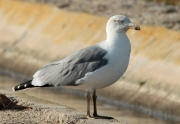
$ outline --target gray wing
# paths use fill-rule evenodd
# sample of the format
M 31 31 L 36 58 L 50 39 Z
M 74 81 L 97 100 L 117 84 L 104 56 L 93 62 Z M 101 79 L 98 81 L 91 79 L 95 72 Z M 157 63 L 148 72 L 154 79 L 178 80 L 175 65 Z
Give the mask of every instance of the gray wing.
M 50 64 L 45 66 L 34 75 L 34 78 L 38 78 L 43 84 L 44 85 L 48 84 L 58 86 L 72 86 L 76 85 L 75 82 L 79 79 L 84 77 L 86 73 L 95 71 L 108 63 L 108 60 L 103 57 L 107 54 L 107 51 L 103 49 L 96 45 L 89 47 L 81 50 L 75 53 L 60 61 L 54 62 Z

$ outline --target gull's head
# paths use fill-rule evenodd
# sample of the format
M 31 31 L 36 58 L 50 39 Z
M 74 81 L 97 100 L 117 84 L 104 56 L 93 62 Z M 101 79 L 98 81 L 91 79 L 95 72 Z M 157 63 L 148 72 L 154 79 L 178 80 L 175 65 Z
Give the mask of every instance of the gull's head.
M 123 33 L 127 32 L 128 29 L 131 29 L 140 30 L 140 27 L 139 26 L 132 23 L 131 22 L 126 16 L 122 15 L 117 15 L 113 16 L 109 19 L 107 23 L 106 30 L 107 33 L 110 32 L 122 33 L 125 32 Z

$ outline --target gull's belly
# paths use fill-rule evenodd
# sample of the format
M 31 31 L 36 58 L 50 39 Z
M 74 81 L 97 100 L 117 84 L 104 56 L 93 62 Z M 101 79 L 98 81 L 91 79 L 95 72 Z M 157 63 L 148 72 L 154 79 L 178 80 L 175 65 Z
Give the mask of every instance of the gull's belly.
M 103 74 L 99 74 L 103 77 L 98 77 L 96 78 L 101 78 L 99 83 L 97 81 L 98 85 L 94 88 L 103 88 L 113 84 L 114 83 L 118 80 L 119 80 L 122 75 L 123 75 L 127 68 L 128 64 L 129 63 L 123 62 L 125 63 L 115 64 L 111 64 L 108 66 L 107 67 L 107 68 L 102 69 L 102 72 L 98 72 Z
M 72 87 L 73 89 L 86 90 L 84 91 L 95 89 L 103 88 L 111 85 L 117 81 L 124 73 L 126 70 L 128 65 L 129 59 L 127 60 L 121 61 L 121 63 L 117 62 L 113 64 L 111 63 L 110 63 L 103 67 L 93 72 L 88 73 L 81 79 L 77 81 L 79 83 L 78 87 Z

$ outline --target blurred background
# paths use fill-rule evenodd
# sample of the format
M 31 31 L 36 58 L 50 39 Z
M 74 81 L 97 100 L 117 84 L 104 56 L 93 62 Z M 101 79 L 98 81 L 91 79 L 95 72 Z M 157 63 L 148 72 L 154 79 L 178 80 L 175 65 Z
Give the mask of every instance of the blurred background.
M 89 46 L 106 39 L 105 26 L 109 17 L 120 14 L 125 15 L 134 23 L 140 25 L 141 29 L 139 32 L 131 30 L 127 34 L 131 42 L 132 51 L 131 55 L 130 64 L 124 76 L 116 83 L 111 86 L 98 91 L 98 100 L 101 114 L 109 112 L 120 121 L 126 122 L 130 124 L 150 124 L 154 123 L 163 124 L 180 122 L 180 46 L 180 0 L 92 0 L 0 0 L 0 90 L 10 90 L 13 86 L 31 78 L 36 71 L 48 63 L 59 60 L 82 48 Z M 35 93 L 31 91 L 26 91 L 26 94 L 50 100 L 50 101 L 65 105 L 86 111 L 86 106 L 85 93 L 61 88 L 45 88 L 43 89 L 35 89 Z M 82 101 L 84 106 L 79 105 Z M 65 100 L 62 102 L 61 98 Z

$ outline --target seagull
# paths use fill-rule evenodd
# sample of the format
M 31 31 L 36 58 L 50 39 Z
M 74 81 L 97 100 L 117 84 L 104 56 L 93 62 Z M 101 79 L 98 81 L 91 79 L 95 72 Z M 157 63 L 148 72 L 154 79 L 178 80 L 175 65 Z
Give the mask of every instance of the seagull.
M 96 90 L 102 88 L 109 86 L 116 82 L 125 72 L 128 67 L 131 49 L 131 45 L 126 33 L 129 29 L 141 30 L 139 26 L 132 23 L 126 16 L 122 15 L 115 15 L 110 18 L 107 23 L 106 28 L 106 32 L 107 36 L 106 40 L 89 47 L 82 49 L 59 61 L 53 62 L 45 66 L 39 70 L 34 74 L 32 79 L 27 81 L 12 88 L 13 91 L 23 90 L 28 88 L 41 87 L 57 87 L 57 86 L 76 89 L 77 90 L 82 90 L 87 92 L 87 118 L 100 118 L 111 119 L 111 117 L 107 117 L 98 115 L 97 112 L 96 100 L 97 98 L 96 94 Z M 92 94 L 94 108 L 93 117 L 90 113 L 90 108 L 91 92 Z

